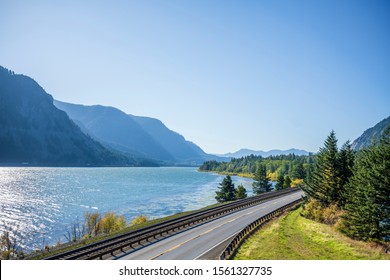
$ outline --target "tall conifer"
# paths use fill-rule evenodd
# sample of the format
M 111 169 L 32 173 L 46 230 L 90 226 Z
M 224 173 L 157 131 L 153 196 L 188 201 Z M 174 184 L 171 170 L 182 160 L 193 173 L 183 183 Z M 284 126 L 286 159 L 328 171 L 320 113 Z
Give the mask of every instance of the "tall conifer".
M 313 198 L 320 202 L 325 207 L 333 203 L 337 203 L 340 199 L 342 191 L 341 188 L 341 180 L 339 176 L 339 164 L 337 142 L 334 130 L 332 130 L 330 134 L 325 141 L 324 146 L 319 152 L 316 157 L 315 167 L 311 175 L 310 181 L 307 181 L 303 189 L 308 196 Z
M 247 192 L 244 186 L 243 185 L 239 185 L 237 188 L 235 196 L 236 199 L 242 199 L 247 197 Z
M 223 202 L 232 201 L 236 199 L 236 190 L 231 178 L 229 175 L 227 175 L 220 184 L 219 191 L 216 191 L 216 194 L 215 199 L 219 202 Z
M 355 157 L 355 153 L 352 149 L 352 147 L 350 141 L 347 141 L 342 147 L 339 152 L 339 169 L 340 183 L 342 187 L 339 199 L 339 206 L 342 207 L 345 205 L 345 201 L 348 194 L 346 190 L 346 187 L 349 182 L 350 178 L 353 174 L 353 169 Z
M 266 167 L 264 164 L 259 164 L 256 171 L 254 175 L 254 181 L 256 181 L 252 183 L 253 191 L 255 194 L 259 194 L 270 191 L 272 186 L 269 181 L 270 181 L 268 177 L 267 178 Z
M 345 207 L 345 214 L 343 218 L 343 231 L 353 238 L 366 240 L 371 239 L 381 240 L 390 238 L 390 125 L 386 130 L 380 141 L 379 145 L 372 146 L 361 151 L 357 158 L 353 171 L 353 175 L 350 179 L 348 186 L 348 194 Z
M 284 188 L 284 176 L 280 175 L 279 175 L 277 179 L 277 184 L 276 182 L 275 188 L 276 190 L 280 190 Z

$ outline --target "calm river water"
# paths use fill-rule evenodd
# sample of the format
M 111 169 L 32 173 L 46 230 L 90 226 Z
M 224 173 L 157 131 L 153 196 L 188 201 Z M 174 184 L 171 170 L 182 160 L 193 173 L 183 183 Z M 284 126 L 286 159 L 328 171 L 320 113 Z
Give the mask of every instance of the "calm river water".
M 127 221 L 131 221 L 135 216 L 144 215 L 151 219 L 176 213 L 200 208 L 215 203 L 215 192 L 224 177 L 210 173 L 197 172 L 195 168 L 179 167 L 139 168 L 68 168 L 0 167 L 0 231 L 9 230 L 24 250 L 29 251 L 42 248 L 46 244 L 52 245 L 60 241 L 65 242 L 66 229 L 77 220 L 82 221 L 85 211 L 97 211 L 101 214 L 111 210 L 117 214 L 125 216 Z M 251 179 L 232 177 L 236 185 L 243 184 L 251 195 Z

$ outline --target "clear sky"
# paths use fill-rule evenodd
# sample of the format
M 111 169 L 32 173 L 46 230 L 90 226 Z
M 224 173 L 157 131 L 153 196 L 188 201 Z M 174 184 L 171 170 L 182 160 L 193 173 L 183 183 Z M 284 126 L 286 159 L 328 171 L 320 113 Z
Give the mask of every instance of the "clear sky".
M 81 104 L 99 104 L 113 106 L 131 114 L 158 118 L 171 129 L 178 132 L 210 153 L 232 152 L 244 147 L 259 150 L 298 148 L 316 152 L 332 129 L 336 132 L 340 145 L 348 139 L 353 140 L 365 130 L 390 115 L 390 1 L 329 0 L 325 1 L 244 1 L 195 0 L 189 1 L 38 1 L 0 1 L 0 65 L 33 78 L 57 100 Z

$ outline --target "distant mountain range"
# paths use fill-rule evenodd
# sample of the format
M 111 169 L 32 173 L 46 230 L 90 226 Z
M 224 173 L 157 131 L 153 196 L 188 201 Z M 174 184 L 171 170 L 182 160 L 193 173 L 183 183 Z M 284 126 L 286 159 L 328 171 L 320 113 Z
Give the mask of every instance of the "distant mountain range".
M 78 126 L 74 124 L 65 113 L 54 106 L 52 96 L 46 93 L 42 87 L 32 79 L 26 76 L 16 74 L 0 66 L 0 165 L 18 165 L 22 164 L 39 165 L 83 166 L 88 165 L 138 165 L 137 161 L 107 148 L 82 132 Z
M 219 155 L 211 155 L 206 153 L 197 145 L 187 140 L 181 135 L 167 128 L 160 120 L 148 117 L 143 117 L 127 114 L 115 108 L 98 105 L 94 106 L 75 105 L 54 100 L 40 85 L 31 78 L 24 75 L 17 74 L 5 68 L 0 66 L 0 165 L 38 165 L 61 166 L 146 166 L 169 165 L 199 165 L 208 160 L 226 161 L 230 158 L 238 158 L 250 155 L 260 155 L 264 157 L 287 154 L 306 155 L 310 153 L 299 149 L 259 151 L 243 149 L 236 152 Z M 390 125 L 390 116 L 373 127 L 367 130 L 351 144 L 357 150 L 369 145 L 381 136 L 386 126 Z
M 233 153 L 228 153 L 217 156 L 229 158 L 239 158 L 251 155 L 261 156 L 264 157 L 280 155 L 286 155 L 290 154 L 301 155 L 307 155 L 310 153 L 304 150 L 295 149 L 281 150 L 276 149 L 268 151 L 259 151 L 247 149 L 240 149 L 240 150 Z
M 355 150 L 359 150 L 363 148 L 367 147 L 371 145 L 376 141 L 378 141 L 383 134 L 384 130 L 390 125 L 390 116 L 385 119 L 375 125 L 375 126 L 368 129 L 359 137 L 355 140 L 354 140 L 352 144 L 352 148 Z
M 112 166 L 116 165 L 125 166 L 189 165 L 199 165 L 208 160 L 220 160 L 216 156 L 207 154 L 195 144 L 187 140 L 181 135 L 169 129 L 159 120 L 152 118 L 129 115 L 115 108 L 97 105 L 93 106 L 76 105 L 53 100 L 52 96 L 46 93 L 42 87 L 30 77 L 20 75 L 0 66 L 0 165 L 51 165 L 60 166 Z
M 122 152 L 134 155 L 153 159 L 170 164 L 190 164 L 197 165 L 202 163 L 207 160 L 217 159 L 217 156 L 208 155 L 199 147 L 193 143 L 187 140 L 181 135 L 167 128 L 160 120 L 148 117 L 141 117 L 127 114 L 115 108 L 97 105 L 95 106 L 88 106 L 72 104 L 58 101 L 53 101 L 56 107 L 66 112 L 73 121 L 80 126 L 82 130 L 93 138 L 113 148 Z
M 367 147 L 378 141 L 383 134 L 386 127 L 390 126 L 390 116 L 385 119 L 381 121 L 374 126 L 364 131 L 362 135 L 352 142 L 352 149 L 357 150 Z M 233 158 L 239 158 L 251 155 L 253 155 L 265 157 L 279 155 L 286 155 L 290 154 L 301 155 L 308 155 L 309 152 L 302 150 L 297 149 L 281 150 L 276 149 L 268 151 L 259 151 L 248 149 L 241 149 L 233 153 L 219 154 L 218 157 Z

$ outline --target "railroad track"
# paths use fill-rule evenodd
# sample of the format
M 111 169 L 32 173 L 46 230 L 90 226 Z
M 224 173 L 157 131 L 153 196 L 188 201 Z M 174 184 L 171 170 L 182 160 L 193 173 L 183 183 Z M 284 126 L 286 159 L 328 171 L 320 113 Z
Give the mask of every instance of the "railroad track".
M 66 260 L 86 260 L 111 258 L 117 254 L 121 254 L 135 250 L 151 242 L 154 242 L 160 238 L 165 238 L 170 235 L 175 234 L 180 231 L 190 228 L 209 221 L 238 210 L 243 209 L 270 199 L 286 195 L 298 191 L 298 188 L 289 189 L 271 192 L 221 205 L 208 209 L 199 211 L 177 218 L 123 234 L 112 237 L 52 256 L 45 259 L 48 260 L 57 260 L 61 259 Z

